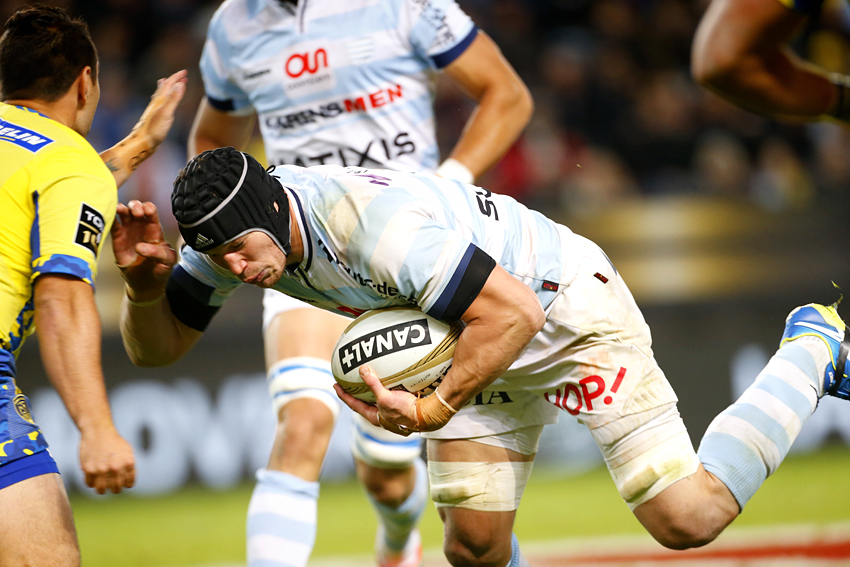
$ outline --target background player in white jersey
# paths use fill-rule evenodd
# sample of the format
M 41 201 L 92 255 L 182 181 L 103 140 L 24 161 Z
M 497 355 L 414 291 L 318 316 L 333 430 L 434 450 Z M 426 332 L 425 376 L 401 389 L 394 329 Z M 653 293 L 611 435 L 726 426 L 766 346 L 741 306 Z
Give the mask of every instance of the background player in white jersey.
M 511 530 L 542 430 L 563 409 L 589 427 L 619 492 L 649 533 L 665 546 L 679 550 L 711 542 L 733 519 L 782 460 L 823 394 L 850 399 L 847 332 L 834 307 L 809 304 L 791 311 L 778 352 L 740 399 L 712 421 L 696 453 L 676 407 L 677 397 L 652 355 L 650 331 L 623 280 L 598 246 L 508 197 L 433 176 L 332 166 L 279 168 L 274 179 L 251 157 L 226 147 L 194 158 L 176 178 L 171 207 L 186 241 L 180 264 L 168 244 L 149 245 L 137 235 L 162 236 L 154 205 L 137 201 L 118 211 L 122 224 L 113 229 L 117 262 L 137 252 L 151 261 L 125 273 L 128 296 L 121 325 L 125 346 L 133 361 L 163 365 L 191 349 L 222 302 L 242 283 L 280 290 L 332 311 L 341 305 L 357 311 L 411 303 L 440 320 L 465 322 L 450 369 L 434 393 L 424 397 L 385 389 L 365 365 L 360 374 L 378 397 L 375 407 L 336 390 L 348 404 L 371 422 L 401 433 L 427 431 L 431 494 L 446 525 L 444 549 L 453 566 L 527 566 Z
M 198 110 L 189 145 L 189 155 L 224 146 L 244 148 L 258 119 L 269 164 L 333 164 L 411 171 L 437 171 L 440 175 L 470 182 L 494 165 L 516 138 L 531 116 L 532 104 L 528 90 L 492 42 L 452 0 L 388 0 L 341 2 L 322 0 L 229 0 L 220 7 L 210 25 L 201 65 L 207 97 Z M 264 299 L 264 333 L 269 387 L 280 422 L 267 468 L 260 471 L 248 514 L 248 563 L 304 565 L 312 549 L 315 533 L 315 514 L 320 469 L 338 409 L 328 357 L 347 320 L 268 290 Z M 376 549 L 379 565 L 418 565 L 422 550 L 415 527 L 428 495 L 419 439 L 404 439 L 373 427 L 356 415 L 352 447 L 357 471 L 380 518 Z M 448 159 L 440 167 L 432 105 L 438 71 L 442 71 L 479 104 Z M 309 513 L 294 521 L 277 503 L 283 498 L 298 501 Z

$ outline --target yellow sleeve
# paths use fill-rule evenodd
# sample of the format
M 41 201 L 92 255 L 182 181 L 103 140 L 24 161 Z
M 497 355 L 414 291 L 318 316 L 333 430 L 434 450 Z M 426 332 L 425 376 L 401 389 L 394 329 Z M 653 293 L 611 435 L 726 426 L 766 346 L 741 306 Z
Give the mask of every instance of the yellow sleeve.
M 72 275 L 94 284 L 97 270 L 97 261 L 105 236 L 111 228 L 117 204 L 117 189 L 114 179 L 100 158 L 93 150 L 66 146 L 52 153 L 35 166 L 32 185 L 36 216 L 31 238 L 32 250 L 32 270 L 31 281 L 46 273 L 59 273 Z
M 825 0 L 777 0 L 783 5 L 792 10 L 811 15 L 819 12 Z

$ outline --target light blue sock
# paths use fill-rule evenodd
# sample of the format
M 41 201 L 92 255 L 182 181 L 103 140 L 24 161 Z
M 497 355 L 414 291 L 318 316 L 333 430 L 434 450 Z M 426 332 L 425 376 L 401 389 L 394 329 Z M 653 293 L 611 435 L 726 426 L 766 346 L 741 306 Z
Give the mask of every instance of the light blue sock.
M 407 499 L 397 508 L 391 508 L 375 501 L 370 494 L 370 499 L 379 516 L 384 529 L 384 541 L 387 548 L 393 551 L 401 551 L 407 542 L 410 535 L 415 528 L 426 506 L 428 494 L 428 486 L 427 469 L 422 459 L 415 459 L 414 466 L 416 476 L 413 490 Z
M 698 455 L 706 470 L 721 480 L 730 490 L 742 509 L 769 475 L 773 473 L 785 457 L 803 425 L 817 406 L 819 386 L 829 355 L 823 342 L 818 339 L 798 339 L 781 347 L 764 368 L 755 381 L 736 402 L 713 420 L 700 444 Z
M 518 540 L 515 534 L 512 534 L 512 538 L 511 543 L 512 554 L 509 562 L 507 567 L 529 567 L 529 564 L 522 554 L 519 545 Z
M 249 506 L 247 522 L 247 567 L 305 567 L 315 544 L 317 515 L 317 501 L 319 493 L 319 483 L 306 481 L 287 473 L 261 468 L 257 473 L 257 481 Z

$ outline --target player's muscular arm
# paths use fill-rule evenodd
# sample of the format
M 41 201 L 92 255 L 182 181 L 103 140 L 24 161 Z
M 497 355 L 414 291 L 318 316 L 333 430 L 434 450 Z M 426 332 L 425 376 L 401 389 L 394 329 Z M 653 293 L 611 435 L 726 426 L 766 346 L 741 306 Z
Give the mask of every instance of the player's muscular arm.
M 120 328 L 125 348 L 132 362 L 140 366 L 162 366 L 172 363 L 188 352 L 201 337 L 203 333 L 185 325 L 175 317 L 165 296 L 165 288 L 177 258 L 176 252 L 164 238 L 155 205 L 149 202 L 130 201 L 128 205 L 118 204 L 116 220 L 111 233 L 115 258 L 125 281 L 125 296 L 121 306 Z
M 234 115 L 220 111 L 209 104 L 207 100 L 203 99 L 198 109 L 189 138 L 188 147 L 189 159 L 205 151 L 228 146 L 238 149 L 243 149 L 250 140 L 256 116 L 253 114 L 245 116 Z
M 713 0 L 701 21 L 695 36 L 692 54 L 692 72 L 696 81 L 737 105 L 753 112 L 778 118 L 813 119 L 831 111 L 837 102 L 837 89 L 826 76 L 826 72 L 800 60 L 788 49 L 787 43 L 807 16 L 787 8 L 777 0 Z
M 100 154 L 103 160 L 114 176 L 119 188 L 142 162 L 152 155 L 165 139 L 173 123 L 175 111 L 185 92 L 186 78 L 187 73 L 184 69 L 159 82 L 150 102 L 130 134 L 116 145 Z
M 457 83 L 465 93 L 478 102 L 477 106 L 449 157 L 456 159 L 468 168 L 476 179 L 493 166 L 511 146 L 528 122 L 533 112 L 533 101 L 527 87 L 503 56 L 495 43 L 483 32 L 479 31 L 476 38 L 459 57 L 445 68 L 445 74 Z
M 545 322 L 545 315 L 538 298 L 529 288 L 517 280 L 501 267 L 496 265 L 479 294 L 461 318 L 467 324 L 459 339 L 451 368 L 439 389 L 443 397 L 453 408 L 458 409 L 505 372 L 537 333 L 541 330 Z
M 36 280 L 34 289 L 35 321 L 38 330 L 41 355 L 47 374 L 81 433 L 80 458 L 87 484 L 102 493 L 108 490 L 119 492 L 122 488 L 133 486 L 135 474 L 133 453 L 130 445 L 118 435 L 113 424 L 101 368 L 100 338 L 101 334 L 100 322 L 96 309 L 92 287 L 82 280 L 68 276 L 46 274 Z
M 369 366 L 361 366 L 361 377 L 375 394 L 377 402 L 374 406 L 352 397 L 336 385 L 335 390 L 344 402 L 374 424 L 401 434 L 408 434 L 412 431 L 433 431 L 445 425 L 457 410 L 506 371 L 545 323 L 545 315 L 535 294 L 500 267 L 496 265 L 479 294 L 461 318 L 466 324 L 455 350 L 452 367 L 434 394 L 418 399 L 410 393 L 386 390 Z

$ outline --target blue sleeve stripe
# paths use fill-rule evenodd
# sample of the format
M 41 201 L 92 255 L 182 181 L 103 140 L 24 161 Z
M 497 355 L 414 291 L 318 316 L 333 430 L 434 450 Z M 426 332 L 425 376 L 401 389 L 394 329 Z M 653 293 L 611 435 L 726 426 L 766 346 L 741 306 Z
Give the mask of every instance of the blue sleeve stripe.
M 32 196 L 34 205 L 35 214 L 30 236 L 30 242 L 31 258 L 37 258 L 41 256 L 40 243 L 39 211 L 39 194 L 35 191 Z
M 460 42 L 445 52 L 438 54 L 432 56 L 432 60 L 435 66 L 439 69 L 446 67 L 460 56 L 474 40 L 476 38 L 478 31 L 478 27 L 473 24 L 473 27 L 467 36 Z
M 15 359 L 14 355 L 12 351 L 0 348 L 0 377 L 15 377 L 17 374 Z
M 31 278 L 34 280 L 41 275 L 50 274 L 64 274 L 76 277 L 90 284 L 93 284 L 93 278 L 89 263 L 75 256 L 60 254 L 54 254 L 39 264 L 33 267 Z
M 440 296 L 428 312 L 429 315 L 437 319 L 442 319 L 446 312 L 460 285 L 464 275 L 476 249 L 475 244 L 470 244 L 464 253 L 454 273 Z
M 223 112 L 227 112 L 234 111 L 235 107 L 234 103 L 232 99 L 223 100 L 214 98 L 208 95 L 207 99 L 210 105 L 217 110 Z

